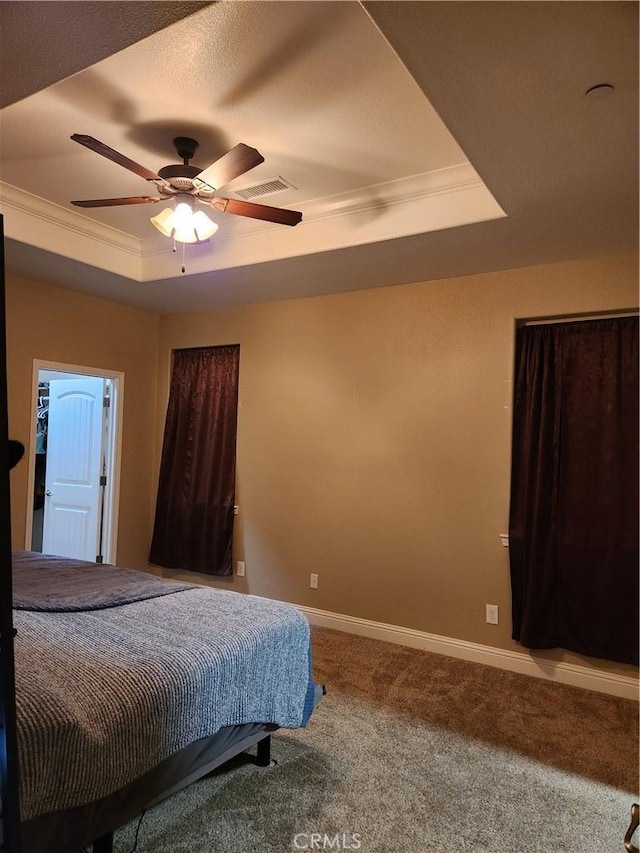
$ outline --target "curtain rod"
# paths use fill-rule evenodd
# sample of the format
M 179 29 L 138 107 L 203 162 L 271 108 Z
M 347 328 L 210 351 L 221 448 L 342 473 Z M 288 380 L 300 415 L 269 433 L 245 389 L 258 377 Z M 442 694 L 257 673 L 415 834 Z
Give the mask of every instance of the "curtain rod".
M 626 309 L 622 311 L 613 311 L 609 313 L 602 313 L 570 316 L 555 318 L 551 317 L 536 319 L 518 321 L 518 326 L 528 326 L 588 321 L 593 320 L 633 317 L 639 317 L 639 309 Z
M 182 347 L 172 348 L 171 352 L 183 352 L 199 350 L 208 350 L 221 348 L 226 347 L 238 347 L 241 345 L 238 343 L 229 343 L 227 344 L 218 344 L 204 345 L 189 347 Z

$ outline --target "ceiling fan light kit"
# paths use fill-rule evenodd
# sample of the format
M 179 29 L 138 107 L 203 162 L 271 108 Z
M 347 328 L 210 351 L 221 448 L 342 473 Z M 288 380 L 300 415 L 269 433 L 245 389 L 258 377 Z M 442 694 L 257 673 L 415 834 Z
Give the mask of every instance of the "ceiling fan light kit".
M 74 133 L 71 139 L 133 172 L 156 186 L 159 196 L 145 196 L 71 201 L 73 205 L 86 208 L 149 203 L 169 201 L 174 204 L 150 219 L 151 223 L 164 235 L 184 244 L 207 241 L 218 229 L 218 224 L 212 221 L 197 205 L 207 204 L 217 211 L 295 227 L 301 221 L 302 213 L 295 211 L 217 196 L 218 189 L 263 162 L 265 158 L 255 149 L 240 143 L 203 170 L 189 164 L 199 146 L 197 141 L 187 137 L 177 137 L 172 141 L 183 163 L 164 167 L 156 173 L 128 158 L 93 137 Z
M 175 198 L 175 208 L 165 208 L 156 216 L 151 218 L 151 222 L 161 233 L 177 242 L 188 243 L 202 242 L 208 240 L 218 229 L 218 224 L 214 222 L 201 210 L 195 210 L 195 199 L 187 193 L 178 193 Z

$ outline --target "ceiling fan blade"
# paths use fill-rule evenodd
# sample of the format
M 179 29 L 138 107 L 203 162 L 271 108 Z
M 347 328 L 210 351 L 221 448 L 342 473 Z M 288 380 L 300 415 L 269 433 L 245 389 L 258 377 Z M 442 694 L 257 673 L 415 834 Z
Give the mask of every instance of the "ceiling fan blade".
M 130 159 L 91 136 L 79 134 L 72 134 L 71 139 L 114 162 L 128 169 L 146 180 L 158 182 L 164 184 L 165 182 L 160 176 L 134 161 Z
M 84 208 L 103 207 L 149 203 L 152 203 L 164 200 L 159 197 L 152 197 L 140 196 L 138 197 L 110 198 L 106 199 L 79 200 L 71 201 L 73 205 Z
M 235 178 L 243 174 L 263 162 L 264 158 L 257 150 L 242 143 L 240 143 L 198 174 L 193 183 L 199 188 L 216 189 L 227 184 Z
M 302 219 L 302 213 L 292 210 L 262 205 L 250 202 L 219 197 L 215 197 L 210 203 L 213 208 L 222 212 L 243 216 L 290 226 L 296 226 Z

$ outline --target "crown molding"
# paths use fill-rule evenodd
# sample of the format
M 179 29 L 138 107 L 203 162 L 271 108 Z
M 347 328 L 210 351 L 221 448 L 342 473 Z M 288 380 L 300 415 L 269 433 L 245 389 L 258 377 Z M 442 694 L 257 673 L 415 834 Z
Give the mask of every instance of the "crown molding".
M 134 279 L 140 280 L 142 242 L 137 238 L 4 182 L 0 182 L 0 210 L 4 216 L 5 236 L 23 243 Z
M 140 239 L 112 227 L 88 218 L 80 214 L 11 185 L 0 181 L 0 203 L 4 212 L 11 211 L 21 215 L 33 217 L 42 222 L 65 228 L 67 231 L 102 242 L 115 248 L 133 254 L 140 254 L 141 248 Z
M 312 200 L 295 206 L 303 211 L 303 222 L 294 229 L 243 218 L 220 215 L 220 221 L 230 220 L 223 234 L 218 233 L 207 245 L 186 247 L 189 273 L 194 274 L 293 257 L 464 225 L 506 216 L 470 164 L 463 164 L 366 187 L 360 190 Z M 177 271 L 171 242 L 157 234 L 140 239 L 8 184 L 0 182 L 0 209 L 5 213 L 5 233 L 9 238 L 142 282 L 173 278 Z
M 308 224 L 340 216 L 379 211 L 389 207 L 454 192 L 484 188 L 483 182 L 470 164 L 465 163 L 454 166 L 370 186 L 357 190 L 316 199 L 298 204 L 292 201 L 291 206 L 303 211 L 303 224 Z M 272 234 L 282 230 L 281 225 L 234 217 L 235 227 L 231 233 L 223 234 L 217 233 L 214 239 L 217 244 L 266 233 Z M 143 240 L 143 255 L 166 254 L 165 244 L 154 234 Z
M 483 188 L 484 184 L 469 162 L 363 188 L 356 193 L 345 193 L 309 202 L 306 220 L 317 221 L 330 217 L 376 211 L 388 207 L 456 192 Z
M 303 212 L 303 221 L 293 229 L 242 218 L 219 216 L 234 220 L 224 235 L 218 232 L 208 244 L 186 248 L 187 267 L 190 274 L 200 274 L 216 270 L 238 267 L 399 238 L 410 235 L 456 227 L 506 216 L 471 165 L 460 165 L 372 186 L 353 192 L 317 199 L 294 206 Z M 178 263 L 168 244 L 154 236 L 144 240 L 143 273 L 145 281 L 173 278 L 178 273 Z

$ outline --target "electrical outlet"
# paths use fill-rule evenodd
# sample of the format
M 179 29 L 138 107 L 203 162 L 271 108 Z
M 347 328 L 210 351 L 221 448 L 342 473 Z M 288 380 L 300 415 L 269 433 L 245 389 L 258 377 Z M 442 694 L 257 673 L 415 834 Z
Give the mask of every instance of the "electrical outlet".
M 246 576 L 245 575 L 245 562 L 243 561 L 238 561 L 237 564 L 237 576 L 242 577 Z
M 311 573 L 310 576 L 310 588 L 315 589 L 319 588 L 318 587 L 318 574 Z
M 486 606 L 486 623 L 491 624 L 498 625 L 498 605 L 488 604 Z

